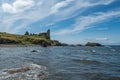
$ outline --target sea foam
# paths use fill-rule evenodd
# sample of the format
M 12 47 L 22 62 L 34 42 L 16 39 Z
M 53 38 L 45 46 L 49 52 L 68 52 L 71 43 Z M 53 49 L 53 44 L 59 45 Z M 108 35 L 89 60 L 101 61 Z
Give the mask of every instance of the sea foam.
M 30 63 L 29 64 L 25 64 L 24 66 L 19 68 L 5 69 L 0 71 L 0 80 L 42 80 L 48 77 L 49 73 L 47 72 L 46 71 L 46 67 L 41 65 Z

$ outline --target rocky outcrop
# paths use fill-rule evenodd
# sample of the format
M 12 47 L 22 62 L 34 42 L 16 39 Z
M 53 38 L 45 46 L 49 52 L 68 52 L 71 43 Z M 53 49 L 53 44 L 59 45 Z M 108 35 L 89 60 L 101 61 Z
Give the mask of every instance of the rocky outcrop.
M 90 42 L 89 42 L 84 46 L 102 46 L 100 43 Z
M 52 40 L 51 43 L 52 46 L 68 46 L 68 44 L 62 43 L 60 43 L 60 42 L 56 40 Z
M 33 50 L 30 52 L 39 52 L 37 50 Z
M 51 43 L 45 40 L 41 40 L 37 39 L 30 42 L 33 44 L 40 45 L 43 47 L 51 46 Z

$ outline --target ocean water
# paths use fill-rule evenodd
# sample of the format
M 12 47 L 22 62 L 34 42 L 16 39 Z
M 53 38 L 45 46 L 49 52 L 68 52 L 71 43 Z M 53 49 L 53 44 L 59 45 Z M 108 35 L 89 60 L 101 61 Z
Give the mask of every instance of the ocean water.
M 0 47 L 0 80 L 120 80 L 120 46 L 115 46 L 97 47 L 87 47 L 83 46 L 77 47 L 53 47 L 43 48 L 39 46 L 34 46 L 32 47 Z M 15 70 L 17 70 L 26 67 L 30 69 L 31 70 L 24 72 L 18 72 L 11 74 L 6 71 Z M 36 52 L 31 52 L 34 50 L 36 50 Z

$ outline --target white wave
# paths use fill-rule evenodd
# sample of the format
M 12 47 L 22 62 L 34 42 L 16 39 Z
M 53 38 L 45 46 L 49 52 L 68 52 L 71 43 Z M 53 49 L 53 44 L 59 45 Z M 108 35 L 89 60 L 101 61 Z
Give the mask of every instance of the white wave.
M 116 50 L 115 49 L 111 49 L 111 51 L 115 52 Z
M 46 67 L 44 66 L 39 65 L 35 64 L 29 64 L 31 63 L 27 64 L 24 66 L 20 68 L 6 69 L 0 71 L 0 80 L 42 80 L 48 77 L 49 73 L 48 75 L 48 72 L 46 72 Z M 11 74 L 7 71 L 12 71 L 10 70 L 14 71 L 19 70 L 24 68 L 29 68 L 29 70 L 28 71 L 20 72 L 16 72 Z

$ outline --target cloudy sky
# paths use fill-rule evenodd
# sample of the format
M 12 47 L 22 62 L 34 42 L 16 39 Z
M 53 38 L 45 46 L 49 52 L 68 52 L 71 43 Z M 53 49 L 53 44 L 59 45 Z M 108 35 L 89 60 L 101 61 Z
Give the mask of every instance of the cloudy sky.
M 0 0 L 0 32 L 7 32 L 11 33 L 24 34 L 25 31 L 28 31 L 32 33 L 37 33 L 47 31 L 47 29 L 51 29 L 51 35 L 52 39 L 54 39 L 58 40 L 62 42 L 73 44 L 84 44 L 89 41 L 92 42 L 99 42 L 103 44 L 120 44 L 120 0 Z

